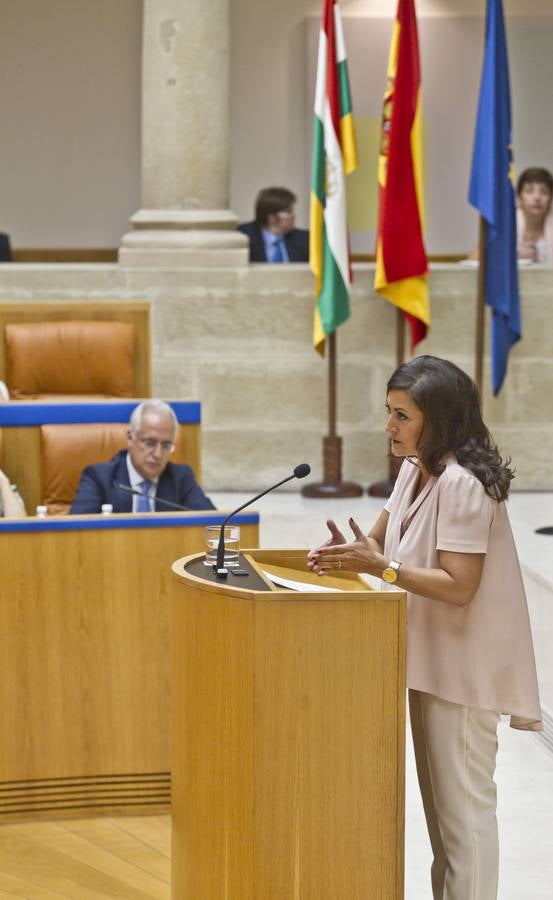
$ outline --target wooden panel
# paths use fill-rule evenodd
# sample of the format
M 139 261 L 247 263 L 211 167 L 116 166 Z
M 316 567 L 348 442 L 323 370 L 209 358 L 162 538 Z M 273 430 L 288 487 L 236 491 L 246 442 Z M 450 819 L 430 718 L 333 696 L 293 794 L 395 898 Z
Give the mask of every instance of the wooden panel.
M 405 699 L 405 592 L 348 592 L 348 579 L 341 580 L 345 594 L 258 593 L 204 583 L 182 574 L 173 586 L 174 636 L 182 648 L 173 666 L 173 888 L 176 900 L 192 897 L 215 900 L 224 895 L 231 900 L 335 900 L 343 897 L 400 900 L 403 896 L 403 860 Z M 306 555 L 297 551 L 254 551 L 251 556 L 266 565 L 281 562 L 292 572 Z M 172 571 L 183 572 L 181 560 Z
M 115 248 L 16 248 L 12 248 L 12 261 L 16 263 L 110 263 L 117 262 L 119 251 Z
M 104 816 L 124 809 L 139 813 L 166 810 L 171 800 L 171 779 L 169 771 L 159 773 L 126 775 L 122 774 L 89 776 L 11 781 L 0 784 L 0 812 L 3 822 L 29 818 L 53 818 L 83 815 L 92 810 L 97 814 L 100 810 Z
M 172 767 L 173 775 L 173 840 L 172 873 L 175 900 L 188 897 L 209 900 L 222 897 L 246 900 L 254 896 L 254 718 L 253 695 L 254 663 L 254 605 L 240 597 L 229 604 L 223 591 L 212 585 L 213 591 L 195 590 L 188 592 L 186 600 L 178 592 L 173 603 L 173 686 L 177 692 L 172 715 L 173 741 Z
M 189 527 L 113 528 L 106 530 L 2 533 L 0 544 L 0 749 L 0 769 L 3 792 L 0 796 L 0 817 L 4 817 L 27 800 L 28 805 L 45 785 L 20 784 L 39 779 L 73 779 L 66 796 L 66 809 L 73 809 L 75 795 L 84 790 L 79 778 L 124 775 L 139 776 L 130 807 L 149 803 L 151 787 L 145 784 L 145 777 L 169 773 L 170 627 L 168 588 L 171 561 L 183 552 L 197 552 L 204 548 L 204 524 Z M 89 806 L 106 807 L 106 786 L 96 783 Z M 243 543 L 256 545 L 258 525 L 241 525 Z
M 197 481 L 201 483 L 201 424 L 180 424 L 178 431 L 179 436 L 178 443 L 175 453 L 171 458 L 173 461 L 190 465 L 194 471 Z
M 16 304 L 0 303 L 0 380 L 5 380 L 5 347 L 4 332 L 6 324 L 14 322 L 30 322 L 76 320 L 91 320 L 128 322 L 135 325 L 135 353 L 134 366 L 135 392 L 136 396 L 147 397 L 151 396 L 151 349 L 150 326 L 150 304 L 146 302 L 131 302 L 127 303 L 118 301 L 98 303 L 73 301 L 50 303 L 22 303 Z
M 16 484 L 26 506 L 27 514 L 34 515 L 37 505 L 42 503 L 42 482 L 40 440 L 40 427 L 3 427 L 2 432 L 2 467 L 12 482 Z
M 455 263 L 467 259 L 467 252 L 462 253 L 427 254 L 428 263 Z M 358 252 L 356 253 L 352 253 L 351 257 L 352 263 L 374 263 L 376 260 L 376 255 L 373 253 L 364 253 Z
M 398 732 L 398 606 L 377 594 L 369 600 L 282 601 L 256 604 L 255 706 L 256 710 L 256 885 L 263 900 L 298 897 L 307 900 L 334 900 L 338 897 L 369 897 L 373 900 L 400 897 L 397 836 L 398 790 L 398 747 L 404 731 Z

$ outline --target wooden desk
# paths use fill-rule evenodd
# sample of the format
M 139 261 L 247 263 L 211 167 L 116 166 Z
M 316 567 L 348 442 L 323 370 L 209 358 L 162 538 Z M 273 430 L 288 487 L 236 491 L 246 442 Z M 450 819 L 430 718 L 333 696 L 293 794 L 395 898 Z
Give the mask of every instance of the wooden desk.
M 0 821 L 37 816 L 149 811 L 167 807 L 170 800 L 169 714 L 170 699 L 170 566 L 175 557 L 204 550 L 204 525 L 222 522 L 225 514 L 211 511 L 194 513 L 115 516 L 57 517 L 51 519 L 0 520 Z M 258 546 L 258 514 L 236 515 L 243 546 Z

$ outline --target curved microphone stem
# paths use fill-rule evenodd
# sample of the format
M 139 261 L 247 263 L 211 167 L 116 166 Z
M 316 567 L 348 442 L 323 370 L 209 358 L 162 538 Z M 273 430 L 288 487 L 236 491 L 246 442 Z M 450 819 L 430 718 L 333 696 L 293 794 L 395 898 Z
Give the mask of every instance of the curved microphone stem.
M 155 501 L 180 511 L 194 511 L 187 507 L 182 505 L 156 496 Z M 134 489 L 130 486 L 118 482 L 117 487 L 121 490 L 129 494 L 141 497 L 144 496 L 142 492 Z
M 224 527 L 233 516 L 268 493 L 281 486 L 285 483 L 297 477 L 298 476 L 294 473 L 276 484 L 265 490 L 249 500 L 236 509 L 227 516 L 221 525 L 217 552 L 216 571 L 224 570 Z M 223 573 L 226 575 L 226 571 Z

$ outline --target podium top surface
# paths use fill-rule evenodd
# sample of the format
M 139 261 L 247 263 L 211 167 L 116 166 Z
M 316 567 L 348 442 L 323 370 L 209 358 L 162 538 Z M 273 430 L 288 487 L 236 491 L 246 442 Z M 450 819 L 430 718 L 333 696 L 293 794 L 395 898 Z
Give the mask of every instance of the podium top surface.
M 211 567 L 204 565 L 205 554 L 197 554 L 179 559 L 172 564 L 172 573 L 181 581 L 197 590 L 252 599 L 254 595 L 259 594 L 259 598 L 266 601 L 278 599 L 325 601 L 353 599 L 357 600 L 383 598 L 393 601 L 406 597 L 405 592 L 400 590 L 375 591 L 359 574 L 343 572 L 321 577 L 311 572 L 307 567 L 307 549 L 296 549 L 274 550 L 254 549 L 241 551 L 239 560 L 240 568 L 246 571 L 248 575 L 234 575 L 230 572 L 225 578 L 218 577 Z M 289 586 L 290 581 L 296 588 Z

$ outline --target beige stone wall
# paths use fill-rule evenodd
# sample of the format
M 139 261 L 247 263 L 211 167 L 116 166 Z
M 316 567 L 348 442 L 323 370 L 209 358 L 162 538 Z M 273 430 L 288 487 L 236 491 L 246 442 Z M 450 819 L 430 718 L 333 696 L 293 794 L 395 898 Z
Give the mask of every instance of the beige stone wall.
M 56 301 L 150 299 L 152 307 L 154 393 L 162 396 L 200 399 L 203 412 L 203 481 L 208 489 L 259 489 L 285 475 L 296 462 L 309 461 L 317 478 L 321 476 L 321 439 L 326 430 L 326 365 L 311 348 L 312 306 L 312 278 L 307 266 L 149 271 L 111 266 L 19 266 L 1 267 L 0 302 Z M 498 400 L 484 393 L 485 416 L 503 451 L 512 455 L 518 474 L 515 486 L 520 489 L 553 489 L 553 472 L 548 462 L 553 441 L 552 362 L 553 269 L 521 270 L 524 340 L 513 350 L 507 382 Z M 371 292 L 373 268 L 361 265 L 355 269 L 351 319 L 339 330 L 339 432 L 344 439 L 344 477 L 367 485 L 386 474 L 386 443 L 383 435 L 385 383 L 395 364 L 395 310 Z M 449 357 L 473 374 L 475 270 L 437 265 L 430 276 L 433 328 L 420 351 Z

